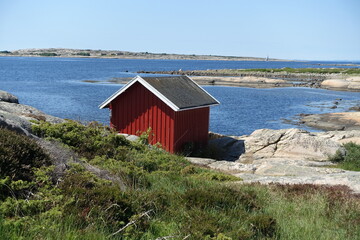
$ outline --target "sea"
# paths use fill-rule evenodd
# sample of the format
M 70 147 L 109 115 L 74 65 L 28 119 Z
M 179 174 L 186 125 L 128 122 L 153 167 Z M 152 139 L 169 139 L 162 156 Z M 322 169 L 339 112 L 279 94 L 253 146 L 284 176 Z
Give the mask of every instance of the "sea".
M 0 89 L 11 93 L 19 97 L 21 103 L 35 107 L 48 114 L 63 118 L 86 122 L 96 121 L 109 125 L 109 109 L 98 109 L 99 105 L 123 85 L 107 82 L 114 78 L 132 77 L 136 76 L 138 71 L 159 71 L 176 70 L 237 69 L 276 68 L 289 67 L 293 68 L 330 67 L 354 67 L 347 62 L 340 62 L 304 61 L 300 62 L 284 61 L 229 61 L 185 60 L 150 60 L 116 59 L 76 58 L 26 57 L 0 57 Z M 291 128 L 299 128 L 311 131 L 315 131 L 304 126 L 294 124 L 299 114 L 309 114 L 347 111 L 351 106 L 360 105 L 360 92 L 347 92 L 298 87 L 265 89 L 244 88 L 240 87 L 204 86 L 205 90 L 221 102 L 218 106 L 211 107 L 210 124 L 210 131 L 228 135 L 250 135 L 254 130 L 264 128 L 274 129 Z M 360 62 L 353 62 L 353 64 L 360 64 Z M 144 77 L 148 74 L 139 74 Z

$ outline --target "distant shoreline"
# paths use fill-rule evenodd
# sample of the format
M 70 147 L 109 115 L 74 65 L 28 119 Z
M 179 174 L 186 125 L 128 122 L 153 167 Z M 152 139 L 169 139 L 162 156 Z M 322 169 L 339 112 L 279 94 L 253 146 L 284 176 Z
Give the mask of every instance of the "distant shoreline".
M 0 51 L 0 56 L 4 56 L 8 57 L 12 56 L 17 57 L 48 57 L 71 58 L 90 58 L 113 59 L 150 59 L 173 60 L 206 60 L 229 61 L 289 61 L 293 62 L 293 60 L 278 59 L 270 58 L 248 57 L 232 56 L 210 55 L 183 54 L 161 53 L 137 52 L 124 51 L 112 50 L 102 50 L 80 49 L 47 48 L 43 49 L 23 49 L 12 51 Z

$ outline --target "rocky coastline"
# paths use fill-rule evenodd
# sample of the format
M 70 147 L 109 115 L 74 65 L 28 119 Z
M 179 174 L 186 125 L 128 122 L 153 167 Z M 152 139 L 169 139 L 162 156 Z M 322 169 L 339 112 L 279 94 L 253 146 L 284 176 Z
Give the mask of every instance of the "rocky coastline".
M 258 182 L 264 184 L 274 183 L 287 184 L 309 184 L 332 185 L 344 185 L 348 187 L 355 193 L 360 193 L 360 172 L 348 171 L 332 167 L 334 164 L 329 161 L 329 157 L 339 151 L 344 154 L 343 144 L 349 142 L 360 143 L 360 113 L 356 112 L 341 116 L 347 120 L 351 116 L 359 122 L 348 122 L 349 127 L 342 130 L 322 132 L 310 132 L 298 129 L 283 129 L 279 130 L 261 129 L 254 131 L 251 135 L 241 136 L 226 136 L 213 133 L 210 134 L 209 146 L 219 150 L 219 155 L 217 159 L 186 157 L 191 163 L 208 168 L 234 175 L 243 179 L 242 183 L 249 183 Z M 82 162 L 72 153 L 62 147 L 57 143 L 38 138 L 31 133 L 31 125 L 33 120 L 42 120 L 54 123 L 59 123 L 66 120 L 48 115 L 32 107 L 20 104 L 18 97 L 0 90 L 0 127 L 9 129 L 36 139 L 41 145 L 53 158 L 59 176 L 66 168 L 67 161 L 71 159 L 81 164 L 94 173 L 104 178 L 110 176 L 107 172 Z
M 338 113 L 313 114 L 306 114 L 302 115 L 299 121 L 300 124 L 304 124 L 310 127 L 327 131 L 341 130 L 340 131 L 347 130 L 345 131 L 352 130 L 360 130 L 360 112 L 340 112 Z
M 31 121 L 37 121 L 41 120 L 50 122 L 51 123 L 60 123 L 66 120 L 46 114 L 39 110 L 31 106 L 20 104 L 18 97 L 17 97 L 10 93 L 0 90 L 0 127 L 6 128 L 28 136 L 33 136 L 31 133 Z
M 360 76 L 350 74 L 332 73 L 289 73 L 285 71 L 276 72 L 248 71 L 239 71 L 228 69 L 221 69 L 219 70 L 211 70 L 185 71 L 181 70 L 171 71 L 139 71 L 138 74 L 150 74 L 173 75 L 185 75 L 189 76 L 200 85 L 215 85 L 241 87 L 264 88 L 287 87 L 301 87 L 320 88 L 341 91 L 360 91 Z

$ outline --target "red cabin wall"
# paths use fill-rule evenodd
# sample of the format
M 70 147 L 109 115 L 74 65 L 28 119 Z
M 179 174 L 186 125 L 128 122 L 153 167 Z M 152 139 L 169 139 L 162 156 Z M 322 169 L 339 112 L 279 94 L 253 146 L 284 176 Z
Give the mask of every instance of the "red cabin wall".
M 151 144 L 160 143 L 164 149 L 170 152 L 173 152 L 174 146 L 173 147 L 174 139 L 174 111 L 138 82 L 136 82 L 124 92 L 111 102 L 111 114 L 110 123 L 111 127 L 116 129 L 118 132 L 135 135 L 141 135 L 142 132 L 146 132 L 151 127 L 153 137 L 149 138 Z
M 209 119 L 210 107 L 203 107 L 205 108 L 200 108 L 175 112 L 175 119 L 174 123 L 176 126 L 175 131 L 175 135 L 174 152 L 181 152 L 185 144 L 189 143 L 193 143 L 197 146 L 206 145 L 208 140 L 209 123 Z
M 185 143 L 192 142 L 206 144 L 208 139 L 209 117 L 209 107 L 195 109 L 176 112 L 174 111 L 140 83 L 136 82 L 130 87 L 111 102 L 110 107 L 111 114 L 110 123 L 111 127 L 115 128 L 118 132 L 135 135 L 139 135 L 151 128 L 153 136 L 149 139 L 151 144 L 160 143 L 164 149 L 170 152 L 180 152 Z

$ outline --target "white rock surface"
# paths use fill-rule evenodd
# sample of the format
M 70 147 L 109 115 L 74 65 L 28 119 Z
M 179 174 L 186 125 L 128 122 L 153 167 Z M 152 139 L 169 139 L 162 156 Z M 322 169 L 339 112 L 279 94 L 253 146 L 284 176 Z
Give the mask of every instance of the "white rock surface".
M 336 88 L 352 90 L 359 90 L 360 88 L 360 76 L 351 76 L 353 77 L 348 77 L 345 79 L 330 79 L 324 80 L 321 84 L 321 85 L 323 88 L 336 89 Z
M 295 129 L 285 129 L 279 130 L 262 129 L 254 131 L 250 136 L 245 138 L 245 153 L 241 155 L 239 161 L 242 162 L 250 162 L 257 159 L 268 158 L 281 158 L 301 160 L 307 160 L 326 161 L 330 155 L 333 155 L 341 146 L 341 144 L 325 136 L 319 136 L 303 130 Z
M 327 161 L 328 155 L 332 155 L 338 150 L 344 150 L 341 144 L 347 142 L 353 141 L 354 142 L 360 140 L 360 130 L 319 132 L 313 133 L 296 129 L 285 129 L 279 130 L 259 129 L 248 136 L 238 137 L 224 137 L 217 141 L 223 147 L 230 146 L 231 152 L 236 152 L 235 146 L 242 147 L 233 143 L 241 142 L 245 144 L 245 152 L 240 156 L 240 160 L 235 162 L 231 161 L 217 161 L 212 159 L 200 158 L 187 158 L 191 163 L 208 168 L 231 174 L 238 177 L 242 178 L 244 183 L 250 183 L 257 182 L 265 184 L 273 183 L 288 184 L 311 184 L 334 185 L 346 185 L 356 193 L 360 193 L 360 172 L 347 171 L 340 169 L 331 167 L 332 163 Z

